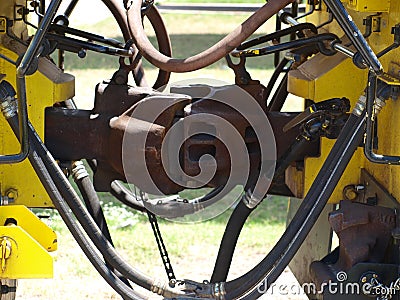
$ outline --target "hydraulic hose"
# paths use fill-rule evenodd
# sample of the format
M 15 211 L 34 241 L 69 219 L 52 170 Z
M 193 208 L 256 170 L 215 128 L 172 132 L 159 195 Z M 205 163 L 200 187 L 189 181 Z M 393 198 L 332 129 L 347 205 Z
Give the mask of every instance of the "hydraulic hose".
M 159 48 L 161 53 L 165 55 L 172 55 L 170 40 L 164 24 L 160 15 L 156 7 L 153 7 L 145 13 L 150 22 L 154 30 Z M 124 9 L 121 5 L 122 1 L 112 0 L 101 0 L 107 7 L 113 15 L 117 22 L 122 32 L 125 41 L 131 40 L 131 35 L 128 26 L 126 18 L 126 13 Z M 147 83 L 145 79 L 143 67 L 140 61 L 138 65 L 134 71 L 134 78 L 137 85 L 142 86 L 147 86 Z M 170 77 L 170 73 L 163 70 L 159 70 L 158 75 L 156 81 L 152 87 L 156 89 L 161 87 L 167 84 Z
M 29 126 L 30 141 L 34 149 L 38 152 L 50 174 L 51 177 L 60 193 L 87 234 L 94 244 L 104 256 L 107 262 L 129 280 L 151 291 L 159 292 L 158 286 L 154 286 L 154 280 L 141 272 L 133 268 L 125 262 L 103 235 L 91 217 L 86 211 L 79 198 L 51 155 L 36 133 L 31 124 Z M 162 292 L 171 292 L 168 287 L 162 286 Z M 168 294 L 170 296 L 176 294 L 172 293 Z
M 213 283 L 226 281 L 233 256 L 236 244 L 242 229 L 248 217 L 255 208 L 248 208 L 243 201 L 240 201 L 232 213 L 228 221 L 220 246 L 213 272 L 210 282 Z M 283 175 L 285 171 L 296 155 L 304 146 L 308 142 L 305 138 L 295 142 L 289 150 L 282 157 L 277 164 L 274 176 L 274 180 Z
M 256 287 L 265 278 L 264 283 L 270 284 L 274 282 L 290 261 L 304 240 L 323 209 L 352 156 L 362 140 L 365 127 L 365 108 L 361 115 L 352 114 L 346 123 L 332 149 L 305 198 L 285 232 L 272 250 L 259 264 L 246 274 L 226 284 L 225 288 L 227 292 L 226 299 L 234 299 L 242 297 L 250 291 L 252 292 L 245 297 L 247 299 L 253 299 L 260 296 L 260 291 Z
M 210 65 L 215 62 L 224 57 L 237 47 L 259 28 L 263 24 L 274 15 L 290 3 L 294 2 L 294 0 L 271 0 L 257 11 L 227 36 L 211 47 L 196 55 L 183 59 L 179 59 L 166 56 L 161 53 L 152 45 L 147 37 L 142 25 L 141 12 L 142 0 L 134 0 L 128 11 L 128 23 L 130 31 L 138 49 L 147 60 L 157 67 L 163 70 L 173 72 L 188 72 L 200 69 Z
M 265 97 L 266 101 L 268 100 L 276 83 L 281 73 L 284 72 L 284 69 L 289 62 L 289 60 L 285 58 L 283 58 L 275 69 L 270 79 L 266 88 L 265 94 L 266 96 Z M 273 101 L 272 98 L 271 101 Z
M 81 225 L 88 236 L 103 255 L 108 263 L 128 279 L 144 288 L 169 298 L 178 296 L 175 291 L 170 289 L 168 285 L 161 282 L 157 282 L 139 271 L 133 268 L 122 259 L 109 242 L 103 235 L 98 227 L 84 207 L 79 198 L 54 159 L 43 143 L 30 122 L 29 122 L 28 131 L 29 141 L 33 150 L 39 157 L 42 161 L 51 179 L 54 183 L 55 187 L 47 185 L 47 191 L 53 197 L 56 202 L 60 200 L 61 202 L 66 201 L 69 207 Z M 17 137 L 19 133 L 18 114 L 14 111 L 8 118 L 10 125 Z M 56 197 L 55 191 L 58 191 L 61 197 Z M 112 273 L 106 266 L 108 273 Z M 41 168 L 38 172 L 44 172 Z M 127 298 L 130 299 L 138 299 L 136 298 Z
M 243 227 L 248 217 L 253 210 L 247 207 L 242 200 L 237 204 L 230 217 L 225 230 L 220 246 L 213 272 L 210 282 L 213 283 L 222 282 L 226 281 L 231 263 L 236 245 L 240 234 Z
M 104 236 L 110 243 L 114 247 L 111 236 L 104 214 L 102 207 L 101 207 L 99 198 L 94 188 L 93 184 L 84 165 L 81 161 L 77 161 L 73 163 L 72 174 L 73 178 L 82 196 L 86 206 L 87 210 L 94 220 Z M 107 267 L 115 273 L 126 285 L 130 286 L 129 281 L 118 273 L 114 269 L 106 260 L 105 262 Z
M 81 161 L 78 161 L 74 163 L 72 170 L 72 175 L 75 182 L 81 194 L 86 206 L 89 213 L 95 221 L 99 228 L 112 246 L 113 244 L 110 232 L 107 224 L 105 218 L 103 210 L 100 204 L 100 201 L 87 172 L 85 167 Z
M 63 198 L 60 194 L 43 161 L 34 147 L 30 147 L 28 158 L 40 180 L 50 197 L 59 213 L 69 230 L 76 240 L 78 244 L 94 267 L 110 286 L 125 299 L 146 299 L 148 298 L 134 291 L 118 278 L 105 264 L 98 254 L 93 248 L 78 225 L 75 223 L 74 218 L 71 213 Z M 7 120 L 17 137 L 19 134 L 18 114 L 14 114 L 14 116 L 8 118 Z
M 277 112 L 281 111 L 282 108 L 287 98 L 288 94 L 287 88 L 288 86 L 288 73 L 286 73 L 282 79 L 282 80 L 278 86 L 277 89 L 268 106 L 267 105 L 267 110 L 272 112 L 273 111 L 277 111 Z
M 145 212 L 147 211 L 142 202 L 139 202 L 119 181 L 113 181 L 111 184 L 109 193 L 112 195 L 122 203 L 126 205 L 131 208 L 144 213 Z

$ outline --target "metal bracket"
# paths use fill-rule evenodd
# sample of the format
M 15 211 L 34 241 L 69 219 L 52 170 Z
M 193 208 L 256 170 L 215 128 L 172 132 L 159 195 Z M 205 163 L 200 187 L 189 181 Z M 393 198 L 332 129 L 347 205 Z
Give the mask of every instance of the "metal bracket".
M 361 175 L 360 180 L 361 184 L 366 188 L 361 192 L 359 197 L 358 202 L 370 204 L 374 204 L 385 207 L 392 208 L 398 208 L 399 204 L 396 198 L 391 195 L 370 173 L 365 169 L 361 169 Z M 376 202 L 377 203 L 371 203 Z

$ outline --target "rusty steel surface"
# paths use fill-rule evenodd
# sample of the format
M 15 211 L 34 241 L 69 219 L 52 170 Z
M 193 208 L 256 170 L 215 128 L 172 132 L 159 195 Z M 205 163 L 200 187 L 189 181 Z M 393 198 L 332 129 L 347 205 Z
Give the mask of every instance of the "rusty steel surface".
M 146 14 L 146 16 L 150 22 L 154 30 L 156 37 L 159 50 L 162 54 L 170 56 L 172 54 L 172 50 L 170 40 L 163 21 L 156 7 L 153 6 Z M 125 42 L 129 41 L 131 39 L 131 35 L 128 26 L 125 9 L 122 5 L 121 1 L 113 0 L 103 0 L 104 3 L 110 11 L 116 20 L 120 29 L 121 29 Z M 140 60 L 133 72 L 136 84 L 147 87 L 148 83 L 147 83 L 141 61 Z M 168 83 L 170 76 L 170 72 L 159 70 L 157 78 L 153 86 L 156 89 L 161 87 Z M 135 45 L 131 45 L 135 50 L 135 54 L 138 55 L 137 50 Z M 133 59 L 130 60 L 132 64 Z
M 143 29 L 141 19 L 141 13 L 142 1 L 135 0 L 127 11 L 128 17 L 128 22 L 131 33 L 136 42 L 138 48 L 146 59 L 159 68 L 163 70 L 174 72 L 190 72 L 207 66 L 219 60 L 229 53 L 237 47 L 263 24 L 269 19 L 290 3 L 295 2 L 292 0 L 282 0 L 270 1 L 262 7 L 227 36 L 210 48 L 194 56 L 183 59 L 177 59 L 164 55 L 155 49 L 148 39 Z
M 339 237 L 340 247 L 340 251 L 339 258 L 334 267 L 341 270 L 349 270 L 351 267 L 360 262 L 382 262 L 387 247 L 391 237 L 391 233 L 396 224 L 396 216 L 394 210 L 389 208 L 362 204 L 343 200 L 340 204 L 340 209 L 330 214 L 329 221 L 333 229 Z
M 385 207 L 369 205 L 362 203 L 347 201 L 340 201 L 340 209 L 330 213 L 329 220 L 332 228 L 338 237 L 340 246 L 334 251 L 322 260 L 313 262 L 310 267 L 310 273 L 314 282 L 319 285 L 330 280 L 336 281 L 336 277 L 339 272 L 350 272 L 358 263 L 371 263 L 380 264 L 385 263 L 385 258 L 387 254 L 393 231 L 396 225 L 396 215 L 393 209 Z
M 96 88 L 95 105 L 92 111 L 72 110 L 61 108 L 47 108 L 46 113 L 46 145 L 57 159 L 65 161 L 83 159 L 97 159 L 98 165 L 93 178 L 97 191 L 108 191 L 112 181 L 117 179 L 126 181 L 127 172 L 141 168 L 137 158 L 138 153 L 145 153 L 147 170 L 160 191 L 165 194 L 175 194 L 185 188 L 170 179 L 161 158 L 161 149 L 166 134 L 176 120 L 204 113 L 219 117 L 232 124 L 246 144 L 250 162 L 250 174 L 246 184 L 249 188 L 257 178 L 261 161 L 260 144 L 252 128 L 244 116 L 234 109 L 223 103 L 206 98 L 198 100 L 201 95 L 210 93 L 219 97 L 231 98 L 238 86 L 213 87 L 209 86 L 183 87 L 172 88 L 173 94 L 163 94 L 147 88 L 133 87 L 102 82 Z M 217 163 L 215 174 L 205 187 L 219 187 L 224 185 L 230 175 L 231 166 L 230 155 L 222 141 L 216 137 L 220 135 L 219 129 L 206 120 L 199 122 L 185 122 L 185 130 L 188 134 L 179 152 L 181 166 L 186 175 L 195 176 L 200 172 L 200 158 L 206 154 L 213 156 Z M 297 113 L 266 112 L 265 99 L 255 91 L 254 97 L 260 105 L 271 124 L 275 136 L 278 158 L 284 155 L 299 134 L 299 127 L 294 128 L 283 134 L 283 126 L 295 117 Z M 295 154 L 294 161 L 302 161 L 307 156 L 317 156 L 319 152 L 319 140 L 307 144 Z M 160 104 L 166 102 L 172 104 L 153 121 L 147 120 L 145 116 L 135 116 L 138 107 L 143 111 L 154 111 Z M 141 139 L 147 140 L 145 146 L 137 144 L 130 145 L 130 151 L 125 153 L 127 164 L 123 166 L 122 151 L 124 138 L 132 137 L 137 141 Z M 292 195 L 282 179 L 284 174 L 272 183 L 271 188 L 276 194 Z M 209 128 L 213 134 L 189 134 L 198 129 L 203 130 Z M 256 84 L 251 87 L 256 91 L 263 87 Z M 138 183 L 146 191 L 146 182 Z

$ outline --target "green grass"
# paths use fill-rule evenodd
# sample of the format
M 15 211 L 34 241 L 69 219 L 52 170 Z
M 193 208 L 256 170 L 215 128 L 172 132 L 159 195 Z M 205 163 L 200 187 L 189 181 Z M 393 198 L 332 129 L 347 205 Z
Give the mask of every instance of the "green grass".
M 58 234 L 59 250 L 54 253 L 55 265 L 55 280 L 32 280 L 20 282 L 17 299 L 56 299 L 61 300 L 78 299 L 120 299 L 117 295 L 107 286 L 87 260 L 58 215 L 53 211 L 49 221 Z M 201 281 L 210 279 L 218 250 L 219 244 L 232 209 L 229 209 L 221 215 L 205 222 L 193 224 L 181 224 L 159 219 L 160 228 L 176 274 L 179 279 L 186 278 Z M 150 226 L 144 215 L 125 208 L 111 199 L 108 194 L 100 194 L 104 209 L 117 250 L 134 266 L 154 277 L 167 279 Z M 287 198 L 273 197 L 266 200 L 252 213 L 241 234 L 235 252 L 229 278 L 234 278 L 244 273 L 260 261 L 273 246 L 284 230 L 286 217 Z M 174 55 L 179 58 L 192 55 L 210 46 L 232 30 L 245 19 L 247 15 L 191 15 L 165 14 L 164 18 L 171 36 Z M 110 78 L 118 66 L 118 60 L 114 57 L 106 57 L 89 52 L 87 57 L 81 61 L 75 54 L 67 54 L 66 63 L 67 71 L 76 76 L 76 101 L 80 107 L 90 109 L 93 104 L 94 87 L 97 82 Z M 208 68 L 187 74 L 172 74 L 171 81 L 175 82 L 183 79 L 196 78 L 214 78 L 232 83 L 235 79 L 232 70 L 228 69 L 223 60 Z M 271 73 L 271 58 L 264 57 L 256 62 L 252 59 L 248 60 L 252 77 L 266 84 Z M 119 37 L 111 18 L 92 25 L 87 25 L 83 29 L 111 37 Z M 145 63 L 146 76 L 153 82 L 157 72 L 155 68 Z M 273 31 L 273 22 L 265 25 L 258 34 Z M 194 197 L 192 190 L 187 197 Z M 153 35 L 149 32 L 150 38 L 154 40 Z
M 201 259 L 209 266 L 196 275 L 205 277 L 210 276 L 221 238 L 232 210 L 228 208 L 226 212 L 213 219 L 201 223 L 189 224 L 176 223 L 159 218 L 159 224 L 165 243 L 170 255 L 172 263 L 178 263 L 186 267 L 192 261 Z M 130 262 L 147 273 L 152 274 L 155 268 L 163 268 L 151 228 L 146 215 L 133 211 L 111 201 L 103 205 L 105 213 L 116 247 L 126 258 Z M 238 253 L 245 251 L 256 254 L 266 254 L 283 232 L 286 215 L 287 199 L 280 197 L 273 197 L 270 199 L 266 199 L 251 215 L 243 230 L 238 243 Z M 56 212 L 52 212 L 50 220 L 52 228 L 59 234 L 60 247 L 55 256 L 57 264 L 67 264 L 71 276 L 91 276 L 94 272 L 88 262 L 82 261 L 81 252 L 76 250 L 77 246 L 61 219 Z M 181 278 L 185 277 L 185 270 L 181 269 L 179 274 Z M 192 254 L 198 248 L 202 249 L 200 254 Z M 235 264 L 241 258 L 235 256 Z M 104 201 L 110 199 L 102 197 Z M 190 261 L 179 262 L 182 260 Z M 161 277 L 165 276 L 162 272 Z M 208 278 L 199 278 L 203 280 Z
M 215 44 L 244 21 L 250 14 L 231 15 L 219 14 L 185 14 L 169 13 L 162 15 L 166 25 L 167 30 L 170 35 L 173 56 L 179 58 L 185 58 L 196 54 Z M 108 56 L 88 51 L 86 58 L 80 59 L 76 54 L 70 53 L 66 53 L 66 65 L 68 69 L 105 69 L 110 68 L 114 69 L 118 67 L 118 58 L 112 56 Z M 113 19 L 109 18 L 92 25 L 85 25 L 81 29 L 117 39 L 123 41 Z M 246 66 L 251 69 L 269 69 L 273 68 L 273 55 L 256 58 L 248 58 Z M 258 37 L 274 30 L 274 21 L 270 20 L 260 28 L 251 38 Z M 145 22 L 145 27 L 151 42 L 156 45 L 156 40 L 150 25 Z M 227 65 L 224 59 L 207 68 L 216 69 L 226 69 Z M 151 67 L 147 61 L 144 61 L 144 67 Z

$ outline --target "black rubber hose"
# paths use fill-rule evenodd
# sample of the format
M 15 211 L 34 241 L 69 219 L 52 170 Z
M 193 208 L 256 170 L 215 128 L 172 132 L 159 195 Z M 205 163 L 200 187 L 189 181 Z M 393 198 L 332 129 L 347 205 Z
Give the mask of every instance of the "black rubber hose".
M 300 137 L 300 139 L 296 139 L 295 141 L 282 157 L 279 160 L 276 165 L 276 167 L 274 177 L 277 178 L 278 176 L 282 176 L 291 163 L 294 161 L 297 155 L 306 145 L 309 141 L 303 137 Z
M 131 208 L 144 213 L 145 212 L 147 211 L 142 202 L 138 201 L 121 183 L 117 181 L 113 181 L 111 184 L 109 193 L 114 196 L 114 197 L 122 203 Z
M 170 289 L 168 285 L 158 286 L 154 286 L 155 281 L 151 278 L 127 264 L 119 254 L 115 250 L 103 235 L 89 214 L 87 213 L 78 196 L 58 166 L 56 162 L 44 145 L 31 124 L 29 122 L 29 128 L 30 142 L 44 162 L 46 167 L 49 171 L 50 175 L 61 195 L 64 199 L 89 237 L 110 264 L 124 276 L 131 281 L 151 291 L 165 293 L 165 296 L 174 296 L 177 294 Z
M 305 198 L 300 206 L 293 219 L 284 233 L 273 249 L 257 266 L 247 273 L 240 277 L 227 283 L 225 287 L 227 292 L 226 299 L 236 299 L 241 297 L 253 289 L 268 275 L 267 280 L 268 284 L 273 283 L 290 261 L 302 243 L 323 209 L 352 156 L 362 140 L 365 127 L 365 110 L 361 116 L 351 115 L 345 125 Z M 246 299 L 255 299 L 259 292 L 256 288 Z
M 35 147 L 30 147 L 28 158 L 45 189 L 66 225 L 82 250 L 97 271 L 115 291 L 125 299 L 145 299 L 149 298 L 134 291 L 118 278 L 105 264 L 98 254 L 93 248 L 78 225 L 75 223 L 74 218 L 55 185 L 42 159 L 38 154 Z M 16 114 L 14 117 L 7 119 L 16 136 L 19 136 L 19 130 L 18 117 Z
M 246 206 L 243 201 L 240 201 L 232 213 L 228 222 L 222 238 L 213 273 L 210 282 L 213 283 L 222 282 L 226 281 L 236 245 L 241 231 L 248 217 L 255 208 L 251 209 Z M 284 173 L 286 169 L 293 160 L 295 155 L 301 150 L 308 141 L 306 139 L 302 139 L 295 142 L 289 150 L 282 157 L 276 167 L 274 178 L 276 178 Z
M 270 79 L 266 88 L 265 95 L 265 99 L 268 100 L 276 83 L 280 75 L 284 70 L 285 66 L 288 64 L 289 60 L 285 58 L 283 58 L 275 69 Z
M 288 94 L 287 88 L 288 82 L 288 73 L 286 73 L 284 77 L 280 83 L 272 99 L 267 108 L 268 111 L 281 111 L 282 108 L 287 98 Z
M 244 203 L 242 199 L 237 205 L 231 215 L 228 222 L 222 239 L 213 272 L 210 282 L 213 283 L 222 282 L 226 281 L 233 256 L 238 239 L 242 229 L 248 217 L 253 210 L 253 209 L 248 208 Z
M 103 210 L 100 204 L 100 201 L 88 174 L 85 167 L 82 162 L 79 161 L 74 163 L 73 171 L 72 172 L 74 181 L 76 184 L 84 200 L 87 209 L 89 213 L 92 217 L 104 236 L 109 241 L 112 246 L 114 246 L 110 232 L 104 214 Z M 128 280 L 116 271 L 114 269 L 109 262 L 105 261 L 107 267 L 115 273 L 127 286 L 131 286 Z
M 85 176 L 86 177 L 75 179 L 74 180 L 80 192 L 85 203 L 87 209 L 89 213 L 92 217 L 99 228 L 105 237 L 110 243 L 110 244 L 114 246 L 108 226 L 97 194 L 89 177 Z
M 122 203 L 131 208 L 138 211 L 143 212 L 143 213 L 147 211 L 142 202 L 137 200 L 137 198 L 132 195 L 128 189 L 124 187 L 121 183 L 116 180 L 111 183 L 109 193 Z M 97 161 L 93 159 L 87 160 L 86 160 L 89 166 L 93 172 L 96 172 L 97 168 Z

